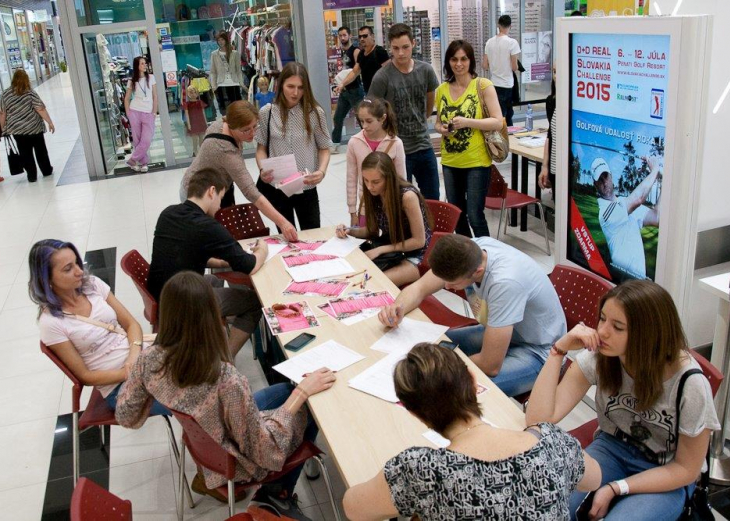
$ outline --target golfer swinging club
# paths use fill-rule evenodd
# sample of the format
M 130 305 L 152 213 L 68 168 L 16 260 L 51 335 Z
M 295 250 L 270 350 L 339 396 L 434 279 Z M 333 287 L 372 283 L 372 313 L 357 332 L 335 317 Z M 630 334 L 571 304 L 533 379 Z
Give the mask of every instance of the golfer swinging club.
M 655 156 L 644 158 L 648 165 L 650 172 L 628 197 L 617 197 L 614 192 L 614 185 L 611 172 L 605 160 L 601 158 L 595 159 L 591 166 L 591 172 L 595 187 L 598 193 L 599 223 L 608 243 L 612 264 L 633 277 L 641 279 L 646 278 L 645 251 L 640 231 L 643 226 L 659 226 L 659 200 L 653 209 L 643 205 L 659 175 L 659 159 Z

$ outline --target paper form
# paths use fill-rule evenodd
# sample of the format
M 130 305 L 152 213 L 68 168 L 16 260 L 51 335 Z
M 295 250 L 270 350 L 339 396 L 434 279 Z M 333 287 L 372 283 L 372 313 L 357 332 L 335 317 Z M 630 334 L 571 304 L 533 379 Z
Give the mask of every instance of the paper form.
M 270 328 L 273 335 L 277 335 L 288 332 L 318 327 L 319 323 L 313 311 L 306 301 L 293 303 L 285 304 L 285 308 L 277 313 L 273 308 L 275 306 L 262 308 L 264 316 Z
M 267 262 L 288 247 L 286 243 L 270 242 L 267 240 L 268 251 L 267 256 L 265 262 Z M 252 248 L 256 241 L 249 239 L 245 239 L 239 242 L 243 249 L 249 253 L 252 253 Z
M 273 170 L 273 179 L 272 184 L 276 184 L 293 175 L 299 172 L 294 154 L 283 155 L 285 156 L 271 157 L 261 160 L 261 170 Z
M 301 173 L 297 172 L 274 184 L 275 187 L 283 192 L 287 197 L 291 197 L 293 195 L 302 193 L 305 185 L 304 181 L 305 177 Z
M 395 299 L 386 291 L 375 292 L 364 291 L 356 293 L 352 293 L 342 297 L 330 300 L 329 303 L 334 313 L 336 318 L 341 319 L 347 318 L 358 314 L 366 310 L 376 309 L 377 311 L 381 308 L 394 303 Z
M 379 313 L 379 308 L 375 308 L 365 309 L 351 315 L 346 315 L 338 317 L 332 308 L 329 302 L 316 306 L 323 311 L 329 316 L 345 325 L 352 325 L 375 316 Z
M 292 281 L 284 290 L 283 294 L 295 294 L 311 296 L 337 297 L 343 293 L 349 286 L 349 282 L 336 279 L 320 279 L 307 282 L 298 282 Z
M 334 255 L 338 257 L 345 257 L 360 246 L 366 240 L 348 236 L 347 238 L 341 239 L 337 237 L 333 237 L 326 242 L 315 251 L 318 254 L 323 254 Z
M 285 263 L 285 268 L 294 281 L 299 282 L 303 282 L 325 278 L 331 278 L 355 272 L 352 266 L 346 260 L 339 258 L 312 262 L 303 265 L 288 267 Z
M 371 346 L 371 349 L 387 353 L 392 353 L 398 351 L 408 351 L 415 345 L 422 342 L 434 342 L 450 328 L 434 323 L 420 321 L 405 317 L 397 327 L 390 330 Z
M 355 389 L 396 404 L 399 401 L 395 393 L 393 374 L 396 364 L 407 355 L 408 350 L 402 350 L 391 353 L 349 381 L 349 386 Z
M 347 367 L 364 359 L 365 357 L 354 351 L 332 340 L 323 343 L 272 367 L 286 377 L 298 384 L 304 379 L 304 375 L 325 367 L 333 371 L 339 371 Z

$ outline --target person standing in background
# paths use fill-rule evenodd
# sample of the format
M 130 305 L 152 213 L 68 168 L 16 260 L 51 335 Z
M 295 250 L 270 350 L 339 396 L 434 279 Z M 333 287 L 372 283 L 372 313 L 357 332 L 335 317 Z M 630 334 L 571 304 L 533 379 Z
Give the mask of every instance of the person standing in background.
M 397 23 L 390 28 L 388 35 L 393 55 L 392 63 L 376 72 L 369 90 L 369 97 L 386 99 L 391 103 L 397 116 L 398 134 L 403 141 L 406 155 L 406 169 L 409 183 L 415 177 L 420 191 L 425 199 L 439 200 L 439 181 L 437 161 L 430 138 L 427 120 L 433 110 L 438 79 L 431 65 L 412 58 L 413 48 L 415 44 L 411 27 L 402 23 Z
M 386 65 L 390 60 L 388 53 L 382 46 L 375 44 L 373 28 L 369 26 L 363 26 L 358 30 L 358 35 L 360 50 L 355 64 L 350 74 L 335 88 L 334 92 L 339 95 L 343 89 L 361 75 L 363 84 L 364 94 L 368 94 L 373 77 L 380 68 Z
M 133 72 L 132 79 L 128 83 L 124 101 L 126 113 L 130 123 L 134 147 L 133 152 L 126 164 L 136 172 L 146 173 L 148 169 L 149 158 L 147 153 L 150 147 L 155 129 L 155 120 L 158 108 L 158 99 L 155 87 L 156 83 L 155 77 L 148 72 L 147 58 L 138 55 L 133 62 Z
M 255 95 L 255 99 L 257 108 L 260 109 L 269 104 L 273 102 L 275 96 L 275 92 L 269 90 L 269 82 L 268 78 L 264 77 L 259 77 L 257 81 L 258 92 Z
M 332 133 L 333 146 L 336 152 L 341 141 L 343 124 L 346 117 L 350 110 L 355 108 L 365 96 L 360 78 L 356 75 L 353 81 L 349 82 L 338 94 L 338 99 L 334 117 L 334 125 Z M 338 29 L 338 35 L 343 64 L 346 69 L 353 69 L 357 63 L 357 59 L 361 51 L 351 43 L 351 33 L 349 27 L 343 26 Z
M 199 148 L 207 130 L 207 121 L 205 115 L 205 109 L 207 106 L 200 98 L 198 89 L 191 85 L 187 89 L 187 100 L 184 106 L 187 129 L 187 134 L 191 139 L 193 150 L 193 157 L 197 156 Z
M 241 67 L 241 54 L 231 46 L 229 36 L 224 30 L 217 34 L 217 41 L 219 48 L 211 54 L 211 64 L 210 79 L 211 85 L 216 95 L 221 115 L 225 115 L 226 107 L 231 103 L 242 99 L 241 89 L 243 88 L 243 77 Z
M 485 45 L 482 67 L 491 72 L 491 80 L 495 87 L 498 97 L 500 106 L 508 126 L 512 126 L 514 113 L 513 106 L 512 91 L 514 84 L 513 73 L 518 70 L 517 60 L 521 50 L 517 41 L 508 35 L 511 25 L 511 16 L 502 14 L 498 20 L 498 34 L 489 39 Z

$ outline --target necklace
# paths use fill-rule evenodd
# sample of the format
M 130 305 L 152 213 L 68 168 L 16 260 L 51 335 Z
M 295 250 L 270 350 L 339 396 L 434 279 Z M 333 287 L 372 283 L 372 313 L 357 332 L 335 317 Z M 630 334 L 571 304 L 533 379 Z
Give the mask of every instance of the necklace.
M 452 442 L 457 438 L 462 435 L 471 430 L 474 428 L 486 425 L 484 422 L 480 421 L 480 422 L 465 429 L 460 432 L 452 437 L 451 440 Z

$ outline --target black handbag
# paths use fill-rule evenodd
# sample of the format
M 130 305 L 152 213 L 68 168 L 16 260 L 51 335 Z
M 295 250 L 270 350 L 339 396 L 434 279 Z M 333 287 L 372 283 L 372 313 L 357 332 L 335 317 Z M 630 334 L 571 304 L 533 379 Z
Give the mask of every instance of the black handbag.
M 404 252 L 391 252 L 380 255 L 372 261 L 380 270 L 384 272 L 400 264 L 400 263 L 407 258 Z M 382 236 L 377 239 L 370 241 L 361 244 L 360 249 L 365 252 L 383 245 L 391 244 L 387 237 L 388 236 Z
M 14 141 L 11 136 L 5 136 L 5 147 L 8 160 L 9 169 L 11 176 L 22 174 L 24 171 L 23 162 L 17 148 L 17 145 Z M 7 147 L 9 143 L 11 147 Z

